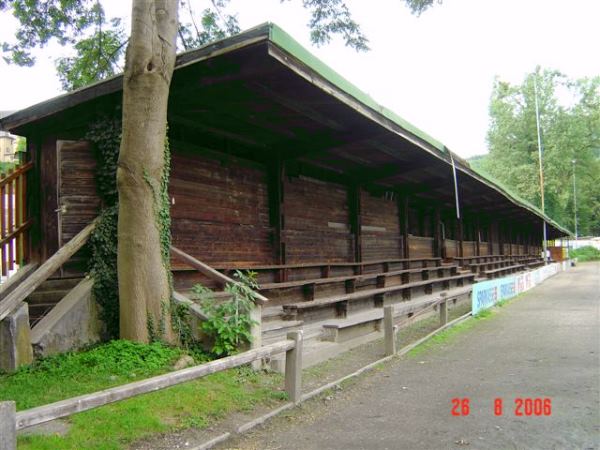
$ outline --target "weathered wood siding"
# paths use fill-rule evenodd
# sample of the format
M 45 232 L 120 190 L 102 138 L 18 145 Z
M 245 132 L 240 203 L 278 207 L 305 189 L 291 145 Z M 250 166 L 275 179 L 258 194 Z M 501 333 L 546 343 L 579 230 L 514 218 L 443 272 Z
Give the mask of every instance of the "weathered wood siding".
M 353 255 L 353 243 L 350 228 L 347 188 L 337 184 L 304 177 L 286 177 L 284 181 L 284 198 L 285 224 L 283 232 L 283 238 L 286 245 L 286 263 L 297 263 L 327 261 L 337 262 L 352 261 Z
M 401 258 L 402 254 L 399 225 L 399 219 L 398 206 L 396 200 L 389 200 L 382 197 L 376 197 L 371 195 L 367 192 L 361 191 L 362 246 L 362 257 L 364 261 L 375 260 Z
M 480 252 L 482 256 L 490 254 L 489 253 L 489 244 L 486 242 L 481 242 L 480 245 Z
M 463 244 L 463 256 L 467 257 L 468 256 L 476 256 L 476 242 L 474 241 L 464 241 Z
M 229 159 L 226 164 L 199 154 L 181 153 L 174 147 L 172 158 L 172 169 L 169 191 L 172 202 L 171 211 L 173 244 L 185 252 L 206 263 L 213 264 L 268 264 L 273 262 L 273 253 L 270 237 L 266 174 L 260 167 L 247 166 L 238 161 Z M 173 259 L 174 267 L 178 267 L 182 264 Z
M 410 257 L 412 258 L 433 257 L 433 238 L 410 235 L 409 237 L 409 241 Z
M 458 241 L 457 241 L 450 239 L 446 239 L 444 242 L 445 249 L 445 253 L 447 258 L 458 256 Z

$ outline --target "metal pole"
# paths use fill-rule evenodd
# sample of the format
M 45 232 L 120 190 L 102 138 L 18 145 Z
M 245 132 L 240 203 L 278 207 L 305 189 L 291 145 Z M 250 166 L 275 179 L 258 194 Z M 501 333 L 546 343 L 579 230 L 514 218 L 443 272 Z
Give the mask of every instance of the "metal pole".
M 540 124 L 539 109 L 537 90 L 537 71 L 534 80 L 534 89 L 535 103 L 536 119 L 537 133 L 538 147 L 539 169 L 540 188 L 541 198 L 541 207 L 543 215 L 543 259 L 545 264 L 547 264 L 547 233 L 545 217 L 544 187 L 544 185 L 542 155 L 542 148 Z
M 578 239 L 578 230 L 577 211 L 576 190 L 576 173 L 575 175 L 576 160 L 574 159 L 572 160 L 573 168 L 573 184 L 574 206 L 574 212 L 575 234 L 575 241 L 579 240 Z

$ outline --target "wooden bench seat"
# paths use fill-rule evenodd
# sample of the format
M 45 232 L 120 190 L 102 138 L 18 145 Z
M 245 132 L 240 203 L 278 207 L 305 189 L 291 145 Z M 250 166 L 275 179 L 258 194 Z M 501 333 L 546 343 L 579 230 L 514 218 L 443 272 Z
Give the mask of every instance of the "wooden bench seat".
M 345 282 L 346 286 L 346 292 L 350 293 L 356 291 L 356 284 L 365 281 L 372 280 L 376 280 L 377 287 L 381 288 L 386 286 L 388 277 L 401 276 L 403 284 L 409 282 L 410 274 L 420 273 L 423 280 L 429 280 L 432 272 L 437 274 L 438 277 L 443 278 L 447 270 L 449 276 L 456 275 L 458 267 L 454 265 L 442 265 L 435 267 L 419 268 L 398 270 L 380 273 L 372 273 L 359 275 L 355 275 L 299 280 L 277 283 L 267 283 L 261 284 L 259 290 L 264 293 L 274 290 L 281 289 L 288 289 L 302 287 L 304 291 L 305 300 L 314 300 L 316 286 L 326 284 Z
M 213 268 L 227 274 L 231 274 L 234 270 L 253 271 L 267 275 L 272 272 L 272 281 L 282 282 L 295 281 L 290 279 L 292 274 L 297 274 L 302 273 L 306 276 L 306 272 L 312 273 L 314 279 L 318 274 L 323 278 L 334 276 L 333 272 L 337 272 L 350 271 L 352 275 L 357 275 L 369 272 L 385 272 L 396 269 L 408 269 L 416 266 L 424 268 L 432 266 L 437 267 L 442 265 L 442 258 L 436 257 L 426 257 L 422 258 L 401 258 L 382 260 L 375 260 L 359 262 L 331 262 L 327 261 L 312 263 L 304 263 L 273 265 L 232 265 L 226 266 L 214 265 Z
M 425 287 L 425 293 L 431 294 L 434 285 L 442 283 L 444 289 L 449 289 L 452 281 L 456 282 L 458 286 L 463 286 L 466 279 L 472 283 L 476 274 L 468 273 L 441 278 L 418 281 L 386 287 L 358 291 L 356 292 L 321 298 L 310 301 L 300 302 L 283 305 L 284 312 L 289 316 L 296 317 L 306 310 L 331 306 L 336 306 L 336 316 L 346 317 L 349 302 L 371 298 L 373 298 L 375 307 L 382 307 L 384 303 L 386 295 L 397 292 L 401 292 L 403 299 L 408 300 L 411 298 L 411 289 L 419 287 Z
M 362 336 L 371 332 L 381 331 L 383 320 L 383 309 L 378 308 L 373 310 L 367 311 L 352 315 L 346 318 L 338 318 L 329 320 L 323 323 L 324 334 L 323 340 L 338 342 L 344 342 L 357 337 Z M 442 302 L 451 302 L 455 303 L 459 298 L 470 294 L 472 287 L 465 288 L 463 287 L 449 291 L 446 295 L 437 294 L 416 300 L 398 303 L 393 306 L 393 314 L 394 318 L 402 316 L 410 317 L 428 308 L 434 308 Z
M 468 264 L 467 267 L 474 273 L 481 273 L 487 270 L 491 270 L 506 267 L 514 264 L 515 262 L 509 259 L 504 259 L 506 260 L 501 260 L 485 262 Z
M 486 271 L 483 274 L 489 279 L 496 278 L 502 275 L 509 273 L 513 273 L 522 270 L 525 266 L 521 264 L 515 264 L 517 265 L 508 266 Z

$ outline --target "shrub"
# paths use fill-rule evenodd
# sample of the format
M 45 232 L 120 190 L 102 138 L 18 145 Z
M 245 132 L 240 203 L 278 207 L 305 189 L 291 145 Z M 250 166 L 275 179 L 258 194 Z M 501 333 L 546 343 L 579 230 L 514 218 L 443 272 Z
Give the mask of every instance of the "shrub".
M 600 251 L 594 247 L 590 246 L 585 246 L 570 251 L 570 258 L 577 258 L 579 262 L 594 261 L 600 261 Z
M 253 308 L 256 295 L 254 290 L 258 288 L 256 280 L 256 273 L 252 272 L 244 273 L 237 270 L 234 275 L 236 282 L 228 284 L 225 289 L 231 296 L 230 300 L 219 303 L 215 302 L 212 291 L 200 284 L 195 285 L 193 290 L 208 318 L 202 325 L 202 330 L 215 341 L 211 351 L 217 356 L 227 356 L 235 352 L 240 346 L 251 342 L 251 326 L 255 323 L 250 317 L 250 312 Z

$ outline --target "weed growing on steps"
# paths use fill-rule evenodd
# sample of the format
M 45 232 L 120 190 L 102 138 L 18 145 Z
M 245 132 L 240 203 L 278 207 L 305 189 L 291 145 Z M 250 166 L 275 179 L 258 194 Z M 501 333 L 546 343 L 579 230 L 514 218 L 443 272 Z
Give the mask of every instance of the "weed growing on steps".
M 250 313 L 254 306 L 258 284 L 256 280 L 257 274 L 253 272 L 246 272 L 236 271 L 234 275 L 236 281 L 226 285 L 225 292 L 230 293 L 231 299 L 219 303 L 215 301 L 211 290 L 200 284 L 196 284 L 193 289 L 194 295 L 201 305 L 208 318 L 201 326 L 203 331 L 214 340 L 212 351 L 216 356 L 226 356 L 235 353 L 241 345 L 250 343 L 252 339 L 251 328 L 254 322 L 250 317 Z

